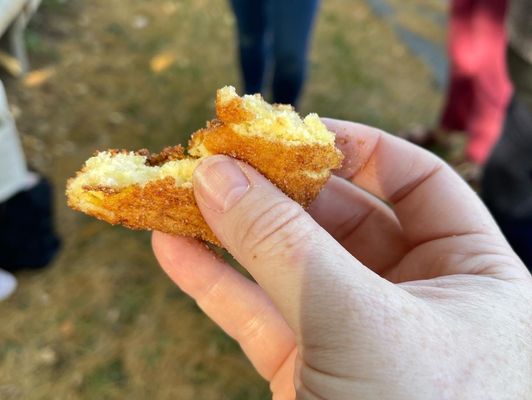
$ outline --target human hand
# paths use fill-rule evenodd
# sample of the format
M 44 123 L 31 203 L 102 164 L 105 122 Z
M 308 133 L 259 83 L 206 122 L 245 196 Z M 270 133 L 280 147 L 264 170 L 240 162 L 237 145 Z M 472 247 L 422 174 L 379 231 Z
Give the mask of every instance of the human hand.
M 270 382 L 273 399 L 326 399 L 528 399 L 532 391 L 532 278 L 504 239 L 493 220 L 473 191 L 439 158 L 413 145 L 370 127 L 342 121 L 326 120 L 327 127 L 337 133 L 337 142 L 347 159 L 338 177 L 332 177 L 307 213 L 248 165 L 220 155 L 208 158 L 196 169 L 194 185 L 197 202 L 208 224 L 231 254 L 249 271 L 257 283 L 250 281 L 214 255 L 202 244 L 194 240 L 153 233 L 153 248 L 162 267 L 177 285 L 196 300 L 205 313 L 236 339 L 259 373 Z

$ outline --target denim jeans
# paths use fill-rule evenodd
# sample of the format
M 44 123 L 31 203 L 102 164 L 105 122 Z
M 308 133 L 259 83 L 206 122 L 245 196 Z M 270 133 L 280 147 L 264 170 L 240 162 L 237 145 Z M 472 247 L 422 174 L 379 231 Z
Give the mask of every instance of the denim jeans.
M 297 105 L 306 75 L 308 51 L 313 24 L 320 0 L 231 0 L 231 4 L 236 17 L 237 25 L 240 61 L 244 83 L 246 93 L 259 93 L 263 91 L 267 77 L 272 73 L 272 102 Z

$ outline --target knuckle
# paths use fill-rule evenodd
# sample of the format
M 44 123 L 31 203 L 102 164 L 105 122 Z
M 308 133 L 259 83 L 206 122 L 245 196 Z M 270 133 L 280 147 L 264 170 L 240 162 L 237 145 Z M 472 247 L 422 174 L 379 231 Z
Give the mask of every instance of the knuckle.
M 305 230 L 305 213 L 300 206 L 288 200 L 282 200 L 271 204 L 261 210 L 258 210 L 250 220 L 242 224 L 238 238 L 238 243 L 243 249 L 253 252 L 269 251 L 278 246 L 285 248 L 290 247 L 300 240 L 302 234 Z
M 222 298 L 226 295 L 226 291 L 224 290 L 226 274 L 228 270 L 224 268 L 221 273 L 220 273 L 209 282 L 205 284 L 201 291 L 195 295 L 196 302 L 200 308 L 208 308 L 212 304 L 218 304 Z
M 249 344 L 260 340 L 265 328 L 265 325 L 263 316 L 260 312 L 251 317 L 245 322 L 240 330 L 236 339 L 241 345 Z

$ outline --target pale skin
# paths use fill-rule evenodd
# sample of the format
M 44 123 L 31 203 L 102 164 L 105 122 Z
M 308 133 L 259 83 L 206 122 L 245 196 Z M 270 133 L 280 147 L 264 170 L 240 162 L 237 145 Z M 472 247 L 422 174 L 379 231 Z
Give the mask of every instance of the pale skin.
M 443 161 L 426 151 L 376 129 L 345 121 L 323 120 L 337 135 L 337 144 L 347 158 L 341 170 L 328 183 L 307 212 L 249 166 L 222 155 L 204 160 L 194 173 L 195 196 L 204 217 L 224 246 L 252 275 L 256 284 L 229 266 L 196 240 L 153 233 L 153 247 L 159 262 L 171 279 L 238 343 L 259 373 L 270 382 L 273 399 L 469 399 L 532 399 L 532 277 L 504 239 L 491 216 L 474 193 Z

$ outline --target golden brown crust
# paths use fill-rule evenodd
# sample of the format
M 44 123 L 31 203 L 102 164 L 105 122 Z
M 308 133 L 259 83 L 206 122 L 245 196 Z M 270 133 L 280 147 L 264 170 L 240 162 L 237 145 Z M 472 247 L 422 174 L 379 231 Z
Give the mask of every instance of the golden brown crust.
M 118 191 L 102 187 L 86 187 L 77 192 L 70 190 L 72 179 L 68 182 L 67 189 L 68 205 L 72 208 L 83 212 L 112 224 L 119 224 L 132 229 L 151 230 L 158 230 L 169 234 L 195 237 L 220 246 L 219 242 L 204 220 L 196 204 L 192 187 L 177 187 L 173 178 L 167 176 L 166 178 L 152 181 L 143 186 L 134 185 Z
M 235 97 L 223 103 L 220 90 L 217 94 L 216 113 L 218 118 L 207 123 L 207 127 L 194 133 L 189 141 L 189 152 L 194 156 L 204 156 L 203 149 L 212 154 L 224 154 L 241 160 L 253 166 L 293 199 L 305 207 L 311 203 L 330 176 L 330 170 L 341 166 L 343 155 L 332 145 L 308 144 L 300 144 L 277 140 L 269 140 L 261 136 L 240 135 L 233 129 L 234 124 L 245 122 L 253 124 L 254 115 L 243 107 L 243 98 Z M 113 224 L 120 224 L 133 229 L 157 230 L 174 235 L 191 236 L 220 246 L 220 243 L 204 220 L 196 204 L 191 183 L 178 187 L 172 177 L 153 180 L 143 186 L 133 185 L 120 189 L 97 185 L 80 187 L 73 184 L 76 178 L 70 179 L 67 184 L 68 206 Z M 180 145 L 164 149 L 160 154 L 151 154 L 145 148 L 134 153 L 146 157 L 146 166 L 160 166 L 166 162 L 185 158 L 183 149 Z M 131 153 L 126 150 L 110 150 L 110 154 Z M 86 171 L 85 165 L 76 175 L 77 178 Z M 277 107 L 286 109 L 286 106 L 273 106 Z
M 267 140 L 257 132 L 257 136 L 246 136 L 238 134 L 232 127 L 237 124 L 253 120 L 253 115 L 245 109 L 242 98 L 237 97 L 223 103 L 218 92 L 216 106 L 216 112 L 218 119 L 210 121 L 205 128 L 194 133 L 189 142 L 189 152 L 194 153 L 194 149 L 204 146 L 211 154 L 224 154 L 244 161 L 258 170 L 290 197 L 305 207 L 312 202 L 330 176 L 330 169 L 340 168 L 343 158 L 341 152 L 332 145 L 304 144 L 287 144 L 287 142 Z
M 232 122 L 241 122 L 246 120 L 250 120 L 253 116 L 250 112 L 246 111 L 242 105 L 242 98 L 236 97 L 226 102 L 223 102 L 222 97 L 221 91 L 217 91 L 216 97 L 216 101 L 215 106 L 218 119 L 227 123 Z
M 329 169 L 341 167 L 342 155 L 333 146 L 305 145 L 292 145 L 288 146 L 280 142 L 269 141 L 259 136 L 246 136 L 238 135 L 230 126 L 218 121 L 211 121 L 208 128 L 202 129 L 193 134 L 189 143 L 189 148 L 193 149 L 202 145 L 210 152 L 214 154 L 224 154 L 244 161 L 258 170 L 290 197 L 305 207 L 309 205 L 317 195 L 330 175 Z M 320 176 L 308 176 L 312 172 Z

